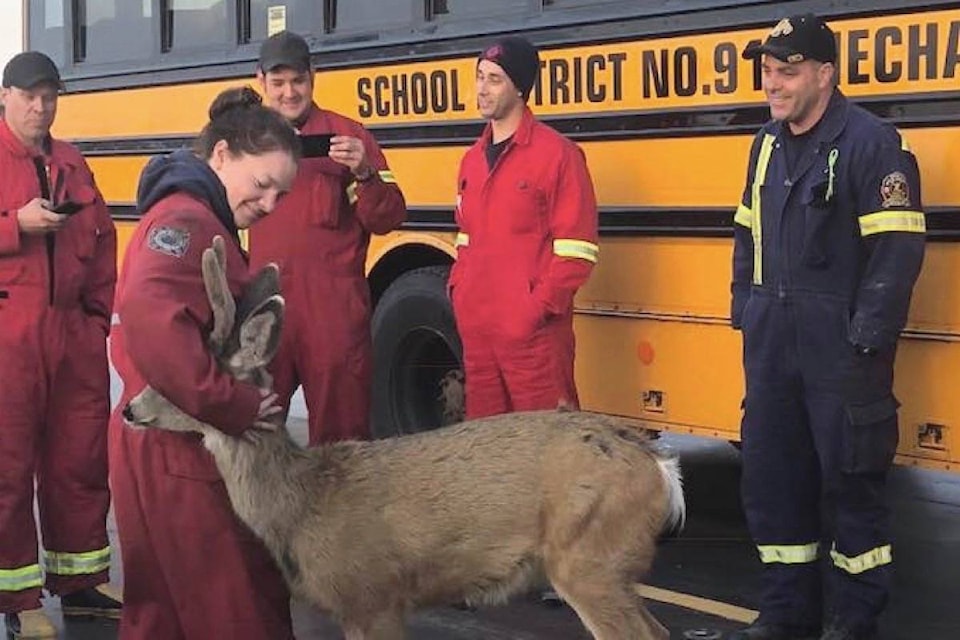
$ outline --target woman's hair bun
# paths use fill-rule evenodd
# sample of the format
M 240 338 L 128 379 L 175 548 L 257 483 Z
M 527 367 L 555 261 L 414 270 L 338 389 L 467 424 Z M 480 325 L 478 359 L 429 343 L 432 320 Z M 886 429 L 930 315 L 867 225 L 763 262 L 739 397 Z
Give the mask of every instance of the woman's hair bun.
M 208 114 L 211 121 L 215 120 L 236 109 L 247 109 L 261 106 L 262 102 L 261 96 L 249 86 L 244 86 L 223 91 L 216 98 L 210 106 Z

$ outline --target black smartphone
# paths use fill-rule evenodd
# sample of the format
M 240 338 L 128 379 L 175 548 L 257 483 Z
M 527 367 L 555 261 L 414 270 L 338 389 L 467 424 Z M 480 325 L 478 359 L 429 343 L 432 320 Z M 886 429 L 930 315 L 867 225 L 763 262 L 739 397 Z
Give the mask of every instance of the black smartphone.
M 299 138 L 301 143 L 302 157 L 309 158 L 325 157 L 329 155 L 331 140 L 334 134 L 309 134 L 305 135 L 300 135 Z
M 84 206 L 80 204 L 69 200 L 60 203 L 50 208 L 51 211 L 63 215 L 72 215 L 80 211 Z

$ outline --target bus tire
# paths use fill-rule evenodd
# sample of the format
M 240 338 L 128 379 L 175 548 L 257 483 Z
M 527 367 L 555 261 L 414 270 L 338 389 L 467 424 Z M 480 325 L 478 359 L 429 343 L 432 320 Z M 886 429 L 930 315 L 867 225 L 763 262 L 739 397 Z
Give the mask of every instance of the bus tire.
M 463 420 L 463 400 L 462 345 L 456 329 L 452 307 L 446 289 L 450 266 L 431 266 L 412 270 L 398 277 L 383 293 L 374 311 L 372 320 L 373 362 L 374 367 L 371 400 L 371 426 L 374 437 L 380 438 L 426 431 Z

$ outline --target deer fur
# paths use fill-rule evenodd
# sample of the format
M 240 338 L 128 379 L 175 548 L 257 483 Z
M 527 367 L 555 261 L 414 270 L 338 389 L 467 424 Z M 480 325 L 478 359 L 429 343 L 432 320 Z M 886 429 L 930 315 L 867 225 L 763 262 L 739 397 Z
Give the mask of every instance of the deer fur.
M 131 423 L 142 426 L 201 433 L 223 477 L 235 512 L 269 549 L 294 594 L 328 612 L 342 626 L 347 640 L 401 640 L 406 614 L 424 607 L 457 603 L 494 604 L 548 581 L 598 640 L 667 639 L 668 631 L 647 611 L 634 586 L 650 567 L 659 533 L 682 525 L 685 513 L 678 463 L 659 454 L 644 436 L 620 420 L 592 413 L 557 410 L 499 415 L 419 434 L 370 442 L 343 442 L 306 450 L 292 441 L 285 429 L 250 429 L 240 438 L 231 437 L 188 416 L 149 387 L 126 406 L 125 415 Z M 216 317 L 210 343 L 225 369 L 241 379 L 266 381 L 264 368 L 278 345 L 283 304 L 276 292 L 275 275 L 260 275 L 234 311 L 223 269 L 224 254 L 217 241 L 204 254 L 204 278 Z

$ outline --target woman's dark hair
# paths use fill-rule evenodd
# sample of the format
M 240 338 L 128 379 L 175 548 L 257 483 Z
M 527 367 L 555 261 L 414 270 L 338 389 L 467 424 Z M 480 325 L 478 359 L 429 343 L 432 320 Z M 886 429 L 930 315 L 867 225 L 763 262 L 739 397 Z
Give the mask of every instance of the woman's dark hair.
M 210 120 L 200 133 L 194 144 L 194 152 L 204 159 L 209 159 L 217 142 L 224 139 L 231 153 L 257 155 L 277 150 L 290 152 L 297 160 L 300 156 L 300 142 L 292 126 L 277 112 L 262 105 L 261 96 L 250 87 L 246 86 L 224 90 L 213 101 L 208 111 Z

